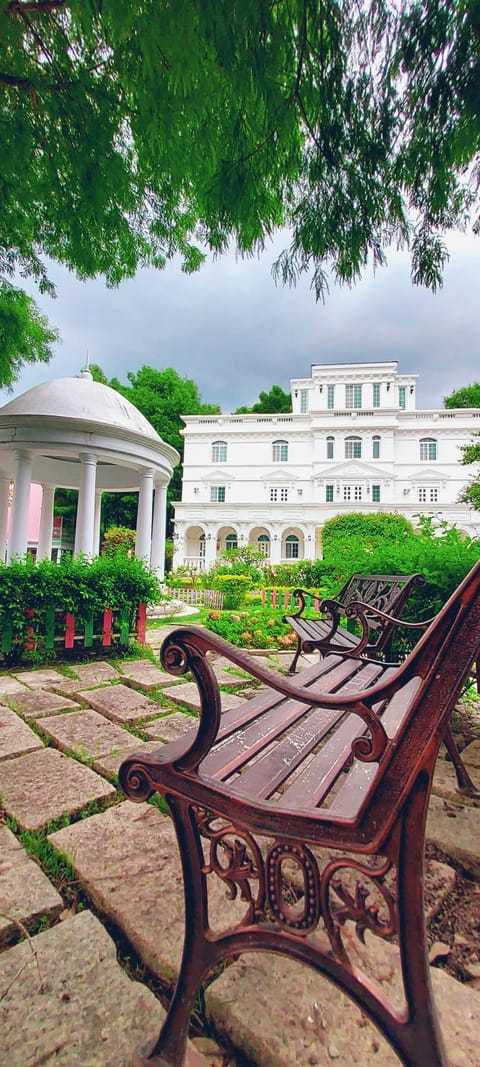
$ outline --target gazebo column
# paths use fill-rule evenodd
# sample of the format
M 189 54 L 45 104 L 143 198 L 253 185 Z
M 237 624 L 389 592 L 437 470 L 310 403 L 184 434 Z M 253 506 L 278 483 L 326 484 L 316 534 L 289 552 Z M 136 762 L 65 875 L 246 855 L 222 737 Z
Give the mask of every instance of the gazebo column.
M 94 525 L 93 544 L 93 555 L 95 556 L 100 554 L 100 532 L 101 516 L 102 494 L 102 490 L 96 490 L 95 499 Z
M 7 559 L 9 561 L 16 556 L 24 556 L 27 550 L 28 540 L 29 503 L 32 472 L 32 453 L 25 451 L 16 452 L 15 481 Z
M 4 563 L 5 555 L 7 536 L 8 510 L 10 487 L 10 479 L 2 476 L 0 479 L 0 562 Z
M 166 528 L 167 485 L 157 482 L 155 488 L 153 523 L 150 564 L 159 579 L 163 579 L 165 572 L 165 550 Z
M 152 534 L 153 495 L 154 481 L 154 470 L 149 468 L 143 471 L 140 482 L 136 531 L 136 541 L 135 552 L 136 556 L 144 559 L 148 565 L 150 561 Z
M 46 559 L 51 559 L 53 518 L 54 506 L 54 498 L 55 490 L 52 486 L 42 483 L 42 500 L 40 518 L 39 538 L 37 552 L 37 560 Z
M 74 551 L 74 556 L 84 555 L 91 559 L 93 554 L 96 484 L 96 472 L 97 460 L 96 456 L 90 453 L 80 453 L 81 469 L 76 524 Z

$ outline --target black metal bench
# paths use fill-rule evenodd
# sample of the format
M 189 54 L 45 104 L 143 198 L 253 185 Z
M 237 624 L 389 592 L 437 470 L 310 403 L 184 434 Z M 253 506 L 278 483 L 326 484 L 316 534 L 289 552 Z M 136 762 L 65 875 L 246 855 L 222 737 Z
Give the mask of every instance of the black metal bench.
M 413 589 L 426 585 L 423 575 L 366 575 L 355 572 L 334 599 L 329 598 L 320 602 L 318 610 L 324 616 L 311 619 L 304 616 L 307 598 L 312 596 L 302 588 L 294 589 L 294 595 L 300 600 L 296 613 L 283 616 L 284 621 L 291 626 L 297 637 L 297 648 L 289 670 L 290 674 L 294 674 L 301 651 L 308 652 L 318 651 L 323 654 L 335 651 L 349 654 L 375 656 L 381 653 L 389 658 L 395 626 L 374 614 L 370 616 L 368 611 L 370 607 L 399 618 Z M 359 637 L 340 625 L 341 619 L 346 617 L 348 608 L 352 602 L 360 602 L 365 610 L 365 617 L 370 623 L 369 629 Z
M 424 844 L 427 809 L 438 750 L 449 729 L 449 719 L 473 662 L 480 654 L 480 561 L 440 612 L 405 661 L 398 666 L 330 653 L 293 680 L 272 672 L 255 659 L 209 632 L 194 627 L 177 629 L 166 638 L 161 653 L 163 666 L 176 676 L 192 671 L 201 697 L 200 722 L 187 736 L 150 754 L 129 757 L 122 765 L 119 779 L 128 796 L 141 802 L 158 790 L 165 798 L 174 820 L 182 859 L 186 911 L 184 953 L 177 986 L 160 1038 L 137 1053 L 135 1067 L 183 1067 L 189 1019 L 198 989 L 221 965 L 248 951 L 273 951 L 307 963 L 337 983 L 371 1017 L 408 1067 L 447 1067 L 431 991 L 424 919 Z M 383 990 L 351 960 L 343 928 L 350 919 L 361 939 L 367 929 L 378 937 L 398 940 L 405 997 L 404 1010 L 391 1005 Z M 267 686 L 250 700 L 222 715 L 218 686 L 207 653 L 214 650 Z M 219 933 L 209 927 L 208 882 L 217 876 L 245 905 L 244 917 Z M 297 904 L 292 903 L 288 866 L 296 867 Z M 336 851 L 321 862 L 318 849 Z

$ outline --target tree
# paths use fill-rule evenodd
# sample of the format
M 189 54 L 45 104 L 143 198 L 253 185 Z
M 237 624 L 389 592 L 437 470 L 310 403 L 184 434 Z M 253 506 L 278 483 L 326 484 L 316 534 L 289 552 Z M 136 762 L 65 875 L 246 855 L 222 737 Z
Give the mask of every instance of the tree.
M 258 250 L 279 225 L 292 227 L 292 243 L 277 262 L 276 276 L 289 283 L 310 268 L 316 296 L 324 295 L 329 269 L 337 279 L 352 284 L 370 258 L 380 265 L 390 244 L 411 247 L 413 281 L 439 286 L 447 254 L 441 235 L 475 217 L 479 194 L 475 179 L 480 129 L 478 98 L 480 17 L 477 0 L 358 0 L 308 0 L 267 2 L 227 0 L 138 0 L 134 3 L 90 0 L 5 0 L 0 7 L 0 141 L 2 148 L 0 214 L 0 271 L 7 279 L 16 268 L 47 286 L 45 256 L 61 261 L 84 278 L 101 274 L 113 285 L 143 265 L 161 266 L 179 252 L 186 272 L 198 268 L 207 249 L 222 253 L 233 240 L 244 254 Z
M 35 362 L 48 362 L 52 354 L 51 346 L 58 338 L 57 331 L 49 327 L 47 320 L 38 310 L 33 300 L 26 293 L 0 278 L 0 387 L 10 388 L 18 378 L 23 365 Z
M 209 414 L 217 414 L 221 409 L 216 405 L 205 404 L 201 400 L 198 387 L 191 379 L 180 377 L 176 371 L 171 368 L 159 370 L 144 365 L 137 373 L 129 372 L 126 377 L 130 385 L 122 385 L 118 379 L 112 379 L 109 384 L 135 405 L 150 422 L 159 435 L 169 444 L 176 448 L 183 458 L 184 441 L 181 433 L 182 425 L 182 415 Z M 132 525 L 132 500 L 136 506 L 136 501 L 132 495 L 115 499 L 114 494 L 105 494 L 106 500 L 104 514 L 104 518 L 116 525 Z M 182 468 L 180 463 L 175 469 L 169 486 L 168 495 L 169 502 L 181 499 Z M 122 513 L 123 504 L 127 505 L 126 515 Z
M 244 406 L 237 409 L 234 414 L 265 413 L 290 413 L 292 410 L 291 396 L 278 385 L 273 385 L 268 393 L 261 391 L 259 395 L 259 400 L 250 408 Z
M 445 408 L 473 408 L 480 407 L 480 382 L 475 382 L 468 386 L 463 387 L 444 398 L 444 404 Z
M 472 442 L 462 447 L 462 462 L 464 465 L 477 464 L 479 465 L 470 483 L 461 493 L 460 500 L 468 504 L 476 510 L 480 510 L 480 433 L 474 433 Z

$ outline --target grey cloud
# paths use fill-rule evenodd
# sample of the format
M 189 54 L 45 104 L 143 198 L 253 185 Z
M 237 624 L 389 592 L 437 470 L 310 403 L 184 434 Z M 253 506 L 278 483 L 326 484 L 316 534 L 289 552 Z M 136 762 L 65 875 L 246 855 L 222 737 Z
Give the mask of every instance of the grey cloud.
M 56 301 L 36 296 L 37 302 L 60 331 L 63 338 L 50 365 L 27 368 L 14 390 L 17 394 L 48 378 L 78 373 L 89 351 L 91 361 L 99 363 L 108 377 L 124 378 L 144 364 L 161 368 L 172 365 L 179 374 L 194 378 L 205 401 L 220 404 L 224 412 L 255 401 L 260 391 L 277 383 L 287 390 L 290 378 L 308 376 L 311 363 L 360 362 L 366 360 L 398 360 L 400 372 L 420 374 L 417 403 L 421 407 L 441 407 L 443 395 L 480 377 L 479 346 L 480 305 L 477 298 L 476 265 L 478 254 L 474 239 L 458 236 L 451 238 L 452 252 L 443 289 L 435 295 L 411 285 L 407 255 L 391 253 L 388 268 L 365 276 L 354 289 L 333 287 L 324 305 L 317 304 L 305 277 L 294 290 L 276 287 L 271 276 L 271 263 L 282 246 L 281 238 L 259 259 L 241 260 L 232 255 L 207 262 L 197 274 L 187 278 L 173 262 L 162 272 L 144 271 L 112 291 L 99 279 L 80 283 L 72 274 L 55 264 L 50 270 L 59 295 Z

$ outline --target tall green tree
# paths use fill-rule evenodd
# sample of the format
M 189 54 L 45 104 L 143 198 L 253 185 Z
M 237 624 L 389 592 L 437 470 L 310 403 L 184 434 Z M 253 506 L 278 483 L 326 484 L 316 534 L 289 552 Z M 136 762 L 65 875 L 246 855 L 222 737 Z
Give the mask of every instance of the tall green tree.
M 475 465 L 476 469 L 470 482 L 462 492 L 460 500 L 468 504 L 476 510 L 480 510 L 480 453 L 480 434 L 474 432 L 472 442 L 462 447 L 462 464 L 467 465 Z M 480 382 L 475 382 L 470 385 L 461 388 L 444 398 L 444 407 L 449 408 L 480 408 Z
M 268 393 L 264 391 L 259 392 L 259 400 L 249 408 L 245 406 L 238 408 L 234 414 L 263 413 L 290 413 L 292 410 L 292 405 L 290 393 L 285 392 L 279 385 L 273 385 Z
M 169 444 L 176 448 L 183 459 L 184 441 L 181 431 L 183 426 L 182 415 L 217 414 L 221 409 L 216 405 L 202 403 L 198 387 L 191 379 L 181 377 L 173 368 L 158 370 L 145 365 L 137 372 L 128 372 L 127 377 L 128 385 L 123 384 L 114 377 L 109 384 L 135 405 L 150 422 L 159 435 Z M 105 494 L 106 499 L 103 512 L 105 525 L 132 525 L 136 511 L 136 498 L 131 494 L 120 497 L 114 494 Z M 168 489 L 168 502 L 179 500 L 181 496 L 182 469 L 181 462 L 175 469 Z
M 459 389 L 453 392 L 448 396 L 444 398 L 444 406 L 449 409 L 456 408 L 471 408 L 480 407 L 480 382 L 475 382 L 470 385 Z
M 113 285 L 143 265 L 161 266 L 178 252 L 186 272 L 197 269 L 207 249 L 222 253 L 232 240 L 245 254 L 261 248 L 277 226 L 291 226 L 293 241 L 277 262 L 276 275 L 288 284 L 309 269 L 317 297 L 325 293 L 329 275 L 351 284 L 370 258 L 380 265 L 390 244 L 410 247 L 413 281 L 439 286 L 447 254 L 442 236 L 453 227 L 476 221 L 479 193 L 475 180 L 480 132 L 478 96 L 480 15 L 478 0 L 358 0 L 296 0 L 176 0 L 0 0 L 0 273 L 7 280 L 15 269 L 47 286 L 45 256 L 61 261 L 83 278 L 101 274 Z

